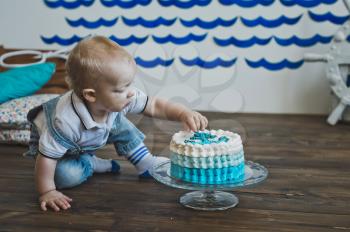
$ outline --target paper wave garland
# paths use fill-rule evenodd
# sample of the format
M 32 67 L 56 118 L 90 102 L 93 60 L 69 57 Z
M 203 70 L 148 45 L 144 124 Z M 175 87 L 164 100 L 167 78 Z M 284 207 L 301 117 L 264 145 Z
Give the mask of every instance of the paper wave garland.
M 80 18 L 76 20 L 74 20 L 66 18 L 67 23 L 71 26 L 74 27 L 79 27 L 81 26 L 90 29 L 95 29 L 103 26 L 107 27 L 111 27 L 115 25 L 117 23 L 118 19 L 118 17 L 115 18 L 110 20 L 109 20 L 102 18 L 97 19 L 99 20 L 93 21 L 88 21 L 88 20 L 84 18 Z
M 196 18 L 192 20 L 188 20 L 180 19 L 181 24 L 186 27 L 192 27 L 196 26 L 201 28 L 204 29 L 212 29 L 218 27 L 218 26 L 229 27 L 233 25 L 234 25 L 237 20 L 237 16 L 233 18 L 228 20 L 225 20 L 221 18 L 216 18 L 215 20 L 211 21 L 205 21 L 199 18 Z
M 274 2 L 274 0 L 219 0 L 219 2 L 223 5 L 228 6 L 233 5 L 237 5 L 244 8 L 254 7 L 258 5 L 267 6 L 272 5 Z
M 294 25 L 299 22 L 300 18 L 301 20 L 302 15 L 292 18 L 289 18 L 284 15 L 283 15 L 275 19 L 266 19 L 260 16 L 258 18 L 254 19 L 246 19 L 243 17 L 241 17 L 241 21 L 245 26 L 250 27 L 255 27 L 260 25 L 267 28 L 275 28 L 280 26 L 284 24 L 289 25 Z
M 348 15 L 344 16 L 337 16 L 333 14 L 330 12 L 328 12 L 324 14 L 318 14 L 311 12 L 313 11 L 308 11 L 309 17 L 316 22 L 321 22 L 328 21 L 334 24 L 341 25 L 350 18 L 349 17 Z
M 155 36 L 154 34 L 152 37 L 154 41 L 160 44 L 169 43 L 169 42 L 175 44 L 180 45 L 188 43 L 192 41 L 199 42 L 203 41 L 206 38 L 207 34 L 207 33 L 199 35 L 196 35 L 191 33 L 186 36 L 180 37 L 176 37 L 170 34 L 170 35 L 163 37 Z
M 142 26 L 146 28 L 155 28 L 162 25 L 166 26 L 170 26 L 174 24 L 177 18 L 170 19 L 166 19 L 162 17 L 158 17 L 157 19 L 153 20 L 147 20 L 141 17 L 136 18 L 134 19 L 130 19 L 123 16 L 122 15 L 122 19 L 125 25 L 132 26 Z
M 296 69 L 300 67 L 303 64 L 304 60 L 293 62 L 286 59 L 283 59 L 282 61 L 274 63 L 272 62 L 267 61 L 265 58 L 263 58 L 257 61 L 252 61 L 248 59 L 245 59 L 246 63 L 251 67 L 254 68 L 258 68 L 262 67 L 268 70 L 273 71 L 277 71 L 285 68 L 292 69 Z
M 330 5 L 336 3 L 337 0 L 280 0 L 281 4 L 285 6 L 290 7 L 296 5 L 307 8 L 310 8 L 315 7 L 321 4 L 325 4 Z
M 90 6 L 94 3 L 95 0 L 77 0 L 73 1 L 63 0 L 53 0 L 55 1 L 49 0 L 44 0 L 45 5 L 50 8 L 57 8 L 61 7 L 67 9 L 73 9 L 77 8 L 81 6 L 89 7 Z
M 185 65 L 188 66 L 198 66 L 202 68 L 208 69 L 212 69 L 218 67 L 230 67 L 236 63 L 237 58 L 235 58 L 231 60 L 226 60 L 228 61 L 223 60 L 219 57 L 211 61 L 206 61 L 202 59 L 199 57 L 197 57 L 191 60 L 188 60 L 184 58 L 180 57 L 181 62 Z
M 113 7 L 117 6 L 121 8 L 127 9 L 132 8 L 138 5 L 145 6 L 149 5 L 152 1 L 153 0 L 100 0 L 101 4 L 106 7 Z
M 175 6 L 179 8 L 186 9 L 191 8 L 195 6 L 202 6 L 200 7 L 208 6 L 211 2 L 211 0 L 174 0 L 158 0 L 158 2 L 161 6 L 166 7 Z
M 47 37 L 41 36 L 41 38 L 45 44 L 53 44 L 55 43 L 64 46 L 69 46 L 85 38 L 86 37 L 82 37 L 75 35 L 69 38 L 62 38 L 57 35 L 55 35 L 51 37 Z M 130 37 L 124 38 L 117 38 L 117 37 L 113 35 L 108 38 L 123 46 L 127 46 L 135 43 L 136 44 L 141 44 L 145 42 L 147 40 L 148 36 L 143 37 L 139 37 L 132 35 Z
M 171 65 L 173 63 L 174 59 L 166 60 L 163 59 L 158 57 L 152 60 L 145 60 L 139 57 L 136 57 L 135 60 L 138 65 L 145 68 L 153 68 L 158 66 L 162 66 L 167 67 Z
M 226 46 L 233 45 L 237 47 L 243 48 L 247 48 L 252 46 L 255 45 L 266 45 L 271 41 L 272 37 L 266 38 L 259 38 L 255 36 L 245 40 L 241 39 L 238 39 L 234 37 L 232 37 L 225 39 L 216 38 L 216 37 L 213 38 L 215 43 L 220 46 Z

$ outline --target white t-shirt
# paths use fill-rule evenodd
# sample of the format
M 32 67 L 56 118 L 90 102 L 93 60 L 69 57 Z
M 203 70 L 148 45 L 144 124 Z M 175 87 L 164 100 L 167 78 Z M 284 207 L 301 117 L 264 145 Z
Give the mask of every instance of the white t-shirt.
M 106 143 L 110 130 L 113 125 L 115 119 L 119 113 L 127 114 L 128 113 L 142 113 L 146 106 L 148 99 L 147 95 L 136 87 L 134 90 L 134 95 L 130 104 L 120 112 L 110 112 L 105 123 L 99 123 L 95 122 L 83 101 L 71 90 L 63 95 L 58 101 L 56 109 L 56 115 L 53 116 L 55 126 L 61 130 L 67 138 L 81 146 L 100 146 Z M 40 136 L 39 143 L 39 152 L 48 157 L 58 159 L 62 157 L 66 153 L 67 149 L 56 141 L 49 132 L 46 121 L 46 116 L 42 110 L 35 119 L 34 122 L 37 127 Z

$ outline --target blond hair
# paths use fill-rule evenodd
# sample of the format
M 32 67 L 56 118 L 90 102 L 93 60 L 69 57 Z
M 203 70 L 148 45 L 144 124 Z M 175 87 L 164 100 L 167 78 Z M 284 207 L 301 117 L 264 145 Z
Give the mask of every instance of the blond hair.
M 105 68 L 109 65 L 111 61 L 119 57 L 126 58 L 129 62 L 133 59 L 129 53 L 116 43 L 105 37 L 101 36 L 94 36 L 82 40 L 74 47 L 70 53 L 65 65 L 67 71 L 68 77 L 67 75 L 66 80 L 70 88 L 73 89 L 76 94 L 81 97 L 82 95 L 82 90 L 86 88 L 96 88 L 99 82 L 99 78 L 103 77 L 103 72 Z

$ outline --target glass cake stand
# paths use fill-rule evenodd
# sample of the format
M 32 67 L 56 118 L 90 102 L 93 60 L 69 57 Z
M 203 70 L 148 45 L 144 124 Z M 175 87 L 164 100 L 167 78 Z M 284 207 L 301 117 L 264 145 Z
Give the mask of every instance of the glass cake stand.
M 185 194 L 181 196 L 179 201 L 183 206 L 194 209 L 199 210 L 213 211 L 216 210 L 225 210 L 236 206 L 239 202 L 238 198 L 233 194 L 223 191 L 233 190 L 233 189 L 256 184 L 266 179 L 268 175 L 267 169 L 260 164 L 249 161 L 245 161 L 245 179 L 239 182 L 220 184 L 199 184 L 187 182 L 174 178 L 170 176 L 170 161 L 166 161 L 153 168 L 150 174 L 159 182 L 171 187 L 190 190 L 197 190 Z

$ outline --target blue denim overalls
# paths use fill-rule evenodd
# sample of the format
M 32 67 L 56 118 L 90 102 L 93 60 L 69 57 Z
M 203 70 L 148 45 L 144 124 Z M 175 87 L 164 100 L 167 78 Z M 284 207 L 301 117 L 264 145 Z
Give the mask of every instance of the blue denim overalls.
M 58 97 L 30 110 L 27 116 L 28 120 L 31 124 L 31 132 L 29 144 L 29 150 L 23 155 L 35 158 L 38 154 L 39 134 L 37 129 L 33 121 L 41 110 L 44 110 L 45 115 L 49 132 L 54 139 L 68 150 L 62 158 L 58 160 L 55 172 L 55 184 L 57 189 L 68 188 L 78 185 L 85 181 L 93 174 L 92 157 L 95 151 L 105 145 L 83 147 L 67 138 L 61 130 L 55 126 L 54 122 L 56 107 L 59 97 Z M 137 147 L 145 138 L 144 134 L 135 127 L 122 113 L 118 113 L 118 114 L 109 133 L 107 143 L 113 143 L 116 150 L 119 155 L 125 155 Z

